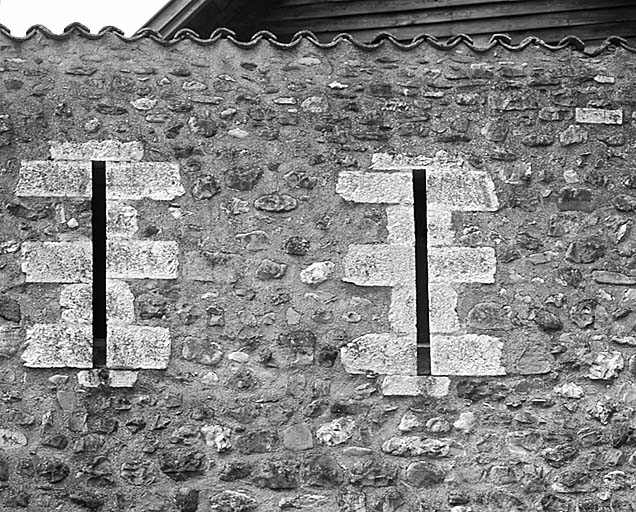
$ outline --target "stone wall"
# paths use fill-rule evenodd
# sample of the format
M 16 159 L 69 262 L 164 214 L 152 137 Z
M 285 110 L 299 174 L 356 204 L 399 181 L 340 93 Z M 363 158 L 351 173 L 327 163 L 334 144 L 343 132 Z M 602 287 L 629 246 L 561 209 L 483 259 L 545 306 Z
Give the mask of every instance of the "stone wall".
M 636 333 L 635 153 L 636 55 L 612 47 L 599 56 L 529 47 L 518 53 L 500 47 L 480 54 L 461 45 L 443 52 L 425 44 L 405 52 L 388 44 L 372 51 L 345 44 L 323 50 L 306 41 L 289 50 L 264 42 L 245 50 L 224 39 L 206 47 L 187 41 L 164 47 L 146 37 L 129 44 L 108 33 L 97 39 L 36 37 L 21 43 L 2 36 L 0 131 L 0 510 L 192 512 L 307 512 L 632 511 L 636 480 Z M 106 368 L 92 369 L 91 164 L 105 161 L 107 188 L 107 281 L 108 353 Z M 426 173 L 432 377 L 416 376 L 413 197 L 412 173 Z

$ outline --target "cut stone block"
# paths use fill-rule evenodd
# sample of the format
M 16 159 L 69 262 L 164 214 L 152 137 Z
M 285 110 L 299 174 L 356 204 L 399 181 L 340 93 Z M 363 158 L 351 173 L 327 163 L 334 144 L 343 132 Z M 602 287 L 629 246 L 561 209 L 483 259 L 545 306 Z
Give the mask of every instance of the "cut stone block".
M 396 155 L 392 155 L 385 153 L 376 153 L 372 155 L 371 164 L 368 170 L 377 171 L 405 171 L 407 172 L 415 170 L 445 170 L 463 173 L 467 163 L 460 157 L 450 155 L 444 151 L 440 151 L 433 157 L 429 157 L 422 155 L 409 156 L 400 154 Z
M 429 294 L 429 328 L 431 333 L 452 333 L 460 331 L 459 319 L 456 311 L 458 296 L 454 289 L 447 285 L 430 283 L 428 288 Z
M 117 201 L 107 201 L 107 223 L 106 225 L 108 238 L 115 239 L 128 239 L 133 238 L 138 230 L 138 217 L 137 210 L 131 206 Z
M 165 369 L 169 361 L 171 349 L 171 340 L 168 328 L 143 326 L 121 325 L 110 323 L 107 330 L 107 360 L 106 364 L 108 368 L 133 370 L 138 369 Z
M 414 211 L 413 205 L 391 205 L 386 207 L 388 237 L 386 238 L 389 244 L 415 245 Z
M 137 371 L 121 370 L 110 370 L 108 373 L 108 386 L 115 388 L 129 388 L 134 386 L 138 379 L 139 375 Z
M 467 334 L 453 336 L 437 335 L 433 334 L 430 338 L 431 352 L 431 371 L 432 375 L 488 376 L 505 375 L 506 371 L 501 362 L 502 356 L 503 342 L 498 338 L 485 335 Z
M 340 173 L 336 187 L 336 192 L 346 200 L 361 203 L 413 204 L 413 191 L 412 176 L 407 173 L 369 173 L 362 171 L 346 171 Z
M 352 374 L 364 374 L 368 372 L 387 375 L 415 375 L 417 371 L 416 364 L 416 341 L 415 336 L 401 336 L 389 333 L 374 333 L 365 335 L 354 340 L 341 349 L 341 361 L 346 372 Z
M 416 325 L 416 298 L 417 294 L 414 280 L 413 282 L 393 287 L 391 293 L 391 302 L 389 312 L 389 320 L 392 330 L 400 334 L 416 334 L 417 330 Z
M 346 282 L 350 282 L 360 286 L 390 286 L 415 282 L 415 253 L 413 247 L 401 245 L 375 244 L 360 244 L 350 246 L 343 260 L 344 274 L 342 280 Z
M 70 284 L 62 287 L 60 294 L 61 321 L 70 324 L 91 324 L 93 319 L 92 310 L 92 284 Z
M 61 324 L 37 324 L 27 330 L 26 348 L 21 356 L 25 366 L 35 368 L 61 368 L 65 367 L 82 368 L 92 368 L 93 364 L 92 358 L 93 346 L 92 326 L 85 324 L 81 325 Z
M 428 266 L 429 282 L 447 283 L 452 282 L 467 282 L 494 283 L 496 268 L 496 258 L 494 249 L 489 247 L 472 248 L 468 247 L 431 247 L 428 252 Z
M 450 211 L 438 210 L 427 208 L 427 242 L 429 246 L 441 246 L 452 245 L 454 237 L 454 232 L 452 229 L 452 214 Z
M 115 240 L 107 242 L 107 279 L 176 279 L 178 274 L 178 259 L 179 251 L 177 242 L 165 241 L 136 241 Z
M 26 282 L 46 282 L 65 283 L 88 282 L 92 281 L 92 247 L 90 242 L 23 242 L 22 247 L 22 270 L 26 275 Z
M 15 193 L 17 196 L 28 197 L 90 197 L 92 192 L 91 162 L 32 161 L 22 161 Z
M 118 280 L 107 279 L 106 300 L 106 313 L 108 322 L 118 322 L 126 324 L 131 324 L 135 322 L 134 297 L 129 286 L 126 282 Z
M 57 160 L 109 161 L 140 161 L 143 157 L 143 148 L 140 142 L 124 142 L 113 140 L 93 141 L 83 142 L 85 143 L 50 141 L 50 155 L 52 159 Z
M 473 171 L 460 173 L 445 171 L 431 171 L 426 174 L 427 208 L 440 210 L 457 211 L 495 211 L 499 209 L 499 203 L 496 195 L 494 182 L 486 172 Z
M 575 119 L 577 123 L 592 124 L 598 124 L 621 125 L 623 124 L 623 111 L 620 109 L 616 110 L 589 108 L 576 108 L 575 113 Z
M 186 193 L 180 180 L 179 165 L 175 163 L 165 162 L 108 162 L 106 166 L 106 177 L 107 199 L 114 200 L 139 200 L 145 198 L 156 200 L 171 200 Z
M 450 379 L 446 377 L 420 376 L 387 375 L 382 382 L 381 388 L 383 396 L 428 396 L 434 398 L 441 398 L 448 395 L 450 384 Z

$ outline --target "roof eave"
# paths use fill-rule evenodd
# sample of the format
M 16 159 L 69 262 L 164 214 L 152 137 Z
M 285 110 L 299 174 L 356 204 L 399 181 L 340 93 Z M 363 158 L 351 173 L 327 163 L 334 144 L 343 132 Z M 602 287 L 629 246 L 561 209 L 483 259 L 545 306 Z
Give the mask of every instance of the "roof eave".
M 173 0 L 169 2 L 142 26 L 142 28 L 149 28 L 158 32 L 163 36 L 168 38 L 172 36 L 187 23 L 187 21 L 208 4 L 211 0 Z

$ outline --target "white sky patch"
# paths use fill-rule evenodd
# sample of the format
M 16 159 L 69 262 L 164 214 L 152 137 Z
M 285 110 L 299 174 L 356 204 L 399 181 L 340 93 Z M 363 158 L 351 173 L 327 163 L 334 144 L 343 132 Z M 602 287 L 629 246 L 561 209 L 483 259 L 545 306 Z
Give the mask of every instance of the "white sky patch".
M 61 33 L 66 26 L 73 22 L 79 22 L 85 25 L 93 32 L 97 32 L 105 26 L 112 25 L 118 27 L 130 36 L 135 32 L 163 6 L 169 0 L 109 0 L 105 2 L 100 2 L 88 0 L 0 0 L 0 23 L 10 29 L 13 35 L 22 36 L 30 26 L 38 24 L 45 26 L 55 33 Z

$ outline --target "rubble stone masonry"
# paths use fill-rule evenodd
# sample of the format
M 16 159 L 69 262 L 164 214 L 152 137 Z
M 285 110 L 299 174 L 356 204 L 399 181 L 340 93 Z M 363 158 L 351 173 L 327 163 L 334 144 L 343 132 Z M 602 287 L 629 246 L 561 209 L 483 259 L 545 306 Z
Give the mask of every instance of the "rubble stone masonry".
M 292 48 L 278 48 L 266 41 L 243 49 L 227 39 L 206 46 L 187 41 L 165 46 L 145 37 L 126 43 L 111 32 L 95 39 L 34 37 L 21 42 L 0 36 L 0 511 L 297 512 L 633 512 L 636 483 L 636 245 L 633 231 L 636 208 L 636 55 L 612 46 L 596 57 L 569 49 L 550 52 L 534 45 L 516 53 L 499 46 L 481 54 L 461 44 L 444 52 L 424 43 L 407 51 L 386 43 L 367 51 L 345 42 L 324 50 L 305 40 Z M 104 162 L 107 204 L 106 314 L 108 330 L 106 368 L 93 368 L 93 272 L 91 203 L 93 162 Z M 416 375 L 416 305 L 413 175 L 426 177 L 428 276 L 431 376 Z

